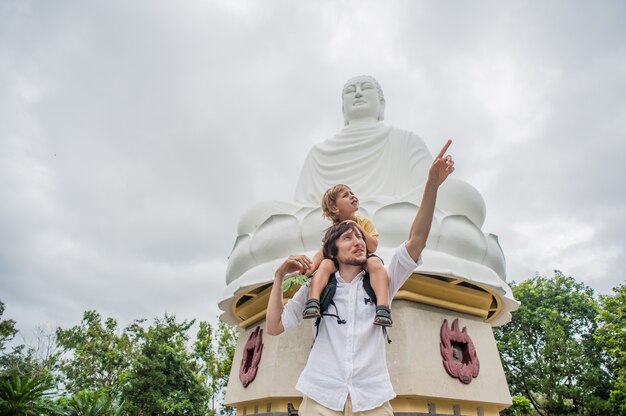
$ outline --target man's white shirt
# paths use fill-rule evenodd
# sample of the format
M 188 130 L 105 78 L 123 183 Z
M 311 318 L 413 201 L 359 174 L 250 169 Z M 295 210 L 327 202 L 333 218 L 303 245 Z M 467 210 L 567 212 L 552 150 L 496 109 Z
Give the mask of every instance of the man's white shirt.
M 317 402 L 333 410 L 342 411 L 348 395 L 350 395 L 354 413 L 375 408 L 396 397 L 388 373 L 385 352 L 386 340 L 380 327 L 373 324 L 376 305 L 369 301 L 369 297 L 363 287 L 363 271 L 349 283 L 344 282 L 337 272 L 337 289 L 333 299 L 337 309 L 336 314 L 346 323 L 338 324 L 338 319 L 330 316 L 323 317 L 306 365 L 295 388 Z M 395 252 L 388 266 L 390 300 L 421 262 L 421 257 L 416 263 L 410 256 L 403 243 Z M 286 304 L 281 317 L 283 327 L 288 330 L 300 324 L 303 320 L 302 315 L 307 298 L 308 286 L 303 286 Z M 331 305 L 327 313 L 336 313 Z

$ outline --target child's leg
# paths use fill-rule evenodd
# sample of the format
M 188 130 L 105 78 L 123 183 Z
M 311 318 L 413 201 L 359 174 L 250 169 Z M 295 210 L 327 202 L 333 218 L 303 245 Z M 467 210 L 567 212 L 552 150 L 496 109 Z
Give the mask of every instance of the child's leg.
M 303 316 L 306 319 L 312 318 L 320 316 L 320 304 L 319 304 L 321 293 L 328 283 L 330 275 L 336 271 L 334 263 L 328 259 L 324 259 L 320 264 L 310 281 L 310 286 L 308 292 L 308 299 L 305 305 Z
M 320 264 L 317 270 L 312 277 L 310 284 L 308 295 L 309 300 L 313 298 L 319 300 L 321 295 L 321 293 L 328 283 L 330 275 L 336 271 L 335 265 L 332 261 L 328 259 L 324 259 Z
M 366 268 L 370 276 L 370 282 L 373 290 L 376 295 L 377 301 L 376 316 L 374 322 L 377 325 L 388 326 L 392 326 L 391 312 L 389 306 L 389 280 L 388 275 L 384 267 L 381 259 L 377 257 L 368 257 L 366 264 Z
M 380 258 L 376 257 L 368 257 L 366 264 L 366 270 L 369 272 L 371 285 L 377 298 L 377 306 L 388 306 L 389 300 L 389 279 L 386 271 Z
M 313 257 L 312 259 L 312 263 L 310 267 L 305 273 L 307 276 L 311 276 L 317 269 L 321 263 L 324 259 L 322 249 L 320 248 Z

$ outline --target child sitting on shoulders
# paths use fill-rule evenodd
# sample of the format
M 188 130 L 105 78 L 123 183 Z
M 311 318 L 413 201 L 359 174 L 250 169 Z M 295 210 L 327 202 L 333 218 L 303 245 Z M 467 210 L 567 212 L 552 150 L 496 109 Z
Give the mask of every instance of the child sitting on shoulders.
M 371 285 L 377 298 L 376 314 L 373 324 L 383 326 L 392 326 L 391 312 L 389 306 L 389 281 L 387 273 L 380 258 L 373 254 L 377 248 L 379 235 L 372 221 L 367 218 L 356 214 L 359 207 L 358 199 L 347 185 L 339 184 L 327 190 L 323 196 L 321 204 L 323 215 L 335 224 L 347 221 L 354 221 L 361 230 L 365 241 L 367 253 L 367 260 L 363 269 L 369 273 Z M 322 249 L 314 255 L 313 264 L 308 274 L 315 272 L 311 279 L 307 300 L 303 314 L 303 318 L 307 319 L 319 317 L 321 313 L 319 300 L 322 292 L 328 283 L 330 275 L 337 271 L 334 262 L 330 259 L 323 259 Z

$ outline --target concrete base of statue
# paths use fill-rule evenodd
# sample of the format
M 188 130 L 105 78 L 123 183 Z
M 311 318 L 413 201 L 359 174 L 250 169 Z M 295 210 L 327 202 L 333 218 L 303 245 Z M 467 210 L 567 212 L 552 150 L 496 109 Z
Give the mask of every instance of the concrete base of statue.
M 511 398 L 490 324 L 478 317 L 405 300 L 393 301 L 394 327 L 388 330 L 392 343 L 387 346 L 386 353 L 390 376 L 397 396 L 392 402 L 395 414 L 428 415 L 498 415 L 499 411 L 511 405 Z M 259 327 L 265 332 L 265 320 L 241 332 L 234 358 L 225 400 L 226 404 L 236 407 L 238 415 L 283 414 L 287 412 L 287 403 L 291 402 L 298 409 L 302 396 L 294 387 L 306 362 L 313 339 L 312 323 L 306 323 L 293 330 L 276 337 L 262 335 L 263 349 L 255 380 L 245 388 L 239 379 L 240 365 L 245 354 L 244 347 L 251 334 Z M 467 384 L 448 374 L 444 367 L 441 350 L 441 329 L 445 319 L 449 324 L 458 319 L 459 328 L 464 328 L 471 338 L 480 364 L 479 374 Z

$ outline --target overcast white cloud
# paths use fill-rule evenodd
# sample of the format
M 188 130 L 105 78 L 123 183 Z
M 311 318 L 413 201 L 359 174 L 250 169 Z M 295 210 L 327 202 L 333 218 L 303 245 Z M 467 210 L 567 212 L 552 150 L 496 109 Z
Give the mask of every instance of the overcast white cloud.
M 240 213 L 261 199 L 289 199 L 308 148 L 341 128 L 340 89 L 352 74 L 374 74 L 387 95 L 387 122 L 421 135 L 432 150 L 452 136 L 458 176 L 473 184 L 485 197 L 488 211 L 484 230 L 499 235 L 507 259 L 509 280 L 519 280 L 560 269 L 605 294 L 624 281 L 626 217 L 624 190 L 626 133 L 626 5 L 621 1 L 479 2 L 272 1 L 51 1 L 5 0 L 0 3 L 0 283 L 0 299 L 23 332 L 38 326 L 76 325 L 85 309 L 94 309 L 125 324 L 136 318 L 153 318 L 168 312 L 183 318 L 214 319 L 225 284 L 224 273 Z

